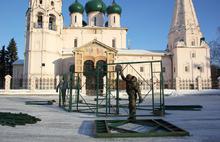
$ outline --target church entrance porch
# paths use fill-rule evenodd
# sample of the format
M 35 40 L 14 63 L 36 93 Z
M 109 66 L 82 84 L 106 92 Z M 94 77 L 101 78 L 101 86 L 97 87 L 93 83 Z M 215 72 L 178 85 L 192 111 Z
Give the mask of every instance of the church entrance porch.
M 98 90 L 98 94 L 102 96 L 103 95 L 104 83 L 104 78 L 106 75 L 106 71 L 105 64 L 106 66 L 106 61 L 100 60 L 96 62 L 96 66 L 95 66 L 93 61 L 91 60 L 87 60 L 84 62 L 83 73 L 83 74 L 86 79 L 85 78 L 85 83 L 86 95 L 91 96 L 95 96 L 96 94 L 96 90 Z
M 117 50 L 102 43 L 96 40 L 93 40 L 87 44 L 77 48 L 74 52 L 75 72 L 75 73 L 79 73 L 81 74 L 80 78 L 82 81 L 80 85 L 81 87 L 82 94 L 89 96 L 93 96 L 98 93 L 99 95 L 103 95 L 104 91 L 104 86 L 105 78 L 107 71 L 106 63 L 114 63 L 115 57 Z

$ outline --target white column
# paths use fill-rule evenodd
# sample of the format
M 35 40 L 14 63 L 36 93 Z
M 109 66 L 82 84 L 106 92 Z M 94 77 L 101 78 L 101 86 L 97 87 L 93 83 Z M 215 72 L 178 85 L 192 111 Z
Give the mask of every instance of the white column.
M 9 75 L 6 75 L 5 78 L 5 91 L 9 91 L 10 90 L 11 78 L 13 78 Z
M 106 79 L 107 75 L 103 78 L 104 80 L 103 81 L 104 85 L 103 92 L 104 96 L 106 93 L 106 86 L 107 88 L 106 83 Z
M 86 95 L 86 77 L 82 75 L 82 85 L 84 85 L 84 86 L 82 87 L 82 95 Z M 85 84 L 85 85 L 84 85 Z
M 200 77 L 197 78 L 198 90 L 201 91 L 202 89 L 202 78 Z
M 36 79 L 33 75 L 31 78 L 30 85 L 30 90 L 33 91 L 36 89 Z
M 180 89 L 180 78 L 178 77 L 176 77 L 176 82 L 175 87 L 176 91 L 179 91 Z

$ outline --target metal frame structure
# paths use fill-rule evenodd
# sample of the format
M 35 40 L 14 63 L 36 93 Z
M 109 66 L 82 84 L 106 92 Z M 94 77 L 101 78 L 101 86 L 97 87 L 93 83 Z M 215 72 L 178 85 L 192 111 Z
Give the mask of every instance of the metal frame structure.
M 95 123 L 95 137 L 98 138 L 119 138 L 138 137 L 158 137 L 177 136 L 187 136 L 191 135 L 187 131 L 176 126 L 168 122 L 161 119 L 146 119 L 144 120 L 136 120 L 136 122 L 131 122 L 124 120 L 96 120 Z M 127 125 L 125 124 L 129 125 L 134 124 L 132 125 L 137 125 L 138 128 L 142 127 L 143 130 L 127 129 L 119 126 Z M 147 127 L 148 130 L 144 130 L 144 127 Z
M 89 96 L 83 96 L 81 92 L 83 87 L 85 86 L 85 82 L 82 82 L 82 77 L 83 73 L 75 72 L 71 71 L 69 77 L 69 88 L 67 92 L 67 99 L 66 99 L 68 103 L 64 106 L 61 105 L 62 98 L 61 97 L 61 93 L 59 93 L 59 106 L 70 112 L 94 113 L 98 116 L 104 116 L 108 117 L 115 116 L 120 116 L 124 117 L 128 116 L 128 113 L 120 113 L 124 110 L 129 108 L 126 99 L 120 99 L 119 78 L 119 72 L 115 71 L 115 67 L 115 66 L 119 64 L 124 66 L 123 70 L 129 66 L 133 69 L 136 74 L 139 75 L 143 82 L 147 83 L 150 88 L 143 98 L 149 97 L 151 93 L 151 103 L 145 104 L 137 105 L 137 110 L 146 111 L 151 112 L 149 113 L 141 114 L 137 114 L 137 116 L 153 116 L 157 115 L 162 116 L 165 114 L 164 88 L 163 80 L 162 61 L 144 61 L 142 62 L 134 62 L 112 63 L 106 64 L 101 67 L 96 67 L 95 73 L 96 75 L 96 91 L 93 97 Z M 150 66 L 150 80 L 148 81 L 141 75 L 133 65 L 137 65 L 146 64 Z M 105 80 L 104 88 L 105 92 L 104 96 L 100 96 L 100 91 L 99 82 L 100 78 L 99 77 L 103 72 L 104 71 L 99 69 L 103 68 L 107 69 L 104 72 L 106 73 Z M 159 100 L 156 101 L 155 97 L 156 95 L 154 83 L 155 79 L 154 77 L 156 74 L 160 77 L 159 82 L 159 96 Z M 155 64 L 159 64 L 159 70 L 155 72 L 153 68 Z M 89 102 L 88 98 L 92 98 Z M 126 103 L 122 104 L 121 102 L 126 102 Z M 114 70 L 110 70 L 112 67 Z

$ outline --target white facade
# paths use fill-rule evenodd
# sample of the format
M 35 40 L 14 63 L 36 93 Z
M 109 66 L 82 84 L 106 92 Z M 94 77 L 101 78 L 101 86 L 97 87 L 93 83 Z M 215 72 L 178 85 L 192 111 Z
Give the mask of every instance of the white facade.
M 176 4 L 172 23 L 169 34 L 168 45 L 166 52 L 141 50 L 128 50 L 126 44 L 127 28 L 121 27 L 120 21 L 121 15 L 116 13 L 109 14 L 106 19 L 101 11 L 92 11 L 87 14 L 87 26 L 83 25 L 83 17 L 81 13 L 74 13 L 70 14 L 71 18 L 70 27 L 64 28 L 63 24 L 62 7 L 62 0 L 29 0 L 30 5 L 27 14 L 27 21 L 26 44 L 25 54 L 24 77 L 29 78 L 33 76 L 37 78 L 54 78 L 59 75 L 62 75 L 69 72 L 69 66 L 74 65 L 83 71 L 83 63 L 86 59 L 96 61 L 99 59 L 109 62 L 125 62 L 162 60 L 165 82 L 172 82 L 177 78 L 189 80 L 195 80 L 199 77 L 205 80 L 210 80 L 210 58 L 209 47 L 205 42 L 199 27 L 192 0 L 176 0 Z M 150 74 L 149 65 L 138 65 L 134 67 L 138 70 L 147 78 Z M 100 47 L 100 51 L 105 51 L 105 54 L 101 55 L 96 47 Z M 169 88 L 175 87 L 174 83 L 170 83 Z M 132 70 L 126 70 L 125 73 L 132 73 Z M 95 53 L 89 46 L 94 47 Z M 154 70 L 161 67 L 157 65 Z M 104 24 L 108 21 L 108 25 Z
M 170 29 L 168 43 L 168 50 L 171 54 L 169 60 L 168 58 L 164 59 L 167 63 L 170 60 L 171 65 L 170 66 L 171 69 L 167 72 L 172 74 L 165 76 L 171 76 L 166 80 L 172 80 L 178 78 L 184 80 L 196 80 L 200 77 L 208 82 L 207 86 L 211 87 L 211 83 L 210 60 L 210 50 L 200 30 L 200 28 L 192 0 L 176 0 L 175 9 L 172 23 Z

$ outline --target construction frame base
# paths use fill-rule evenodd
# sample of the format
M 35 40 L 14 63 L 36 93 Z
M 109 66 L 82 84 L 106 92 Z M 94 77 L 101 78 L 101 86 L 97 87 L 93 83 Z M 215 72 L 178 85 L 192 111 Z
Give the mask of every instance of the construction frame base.
M 133 121 L 127 120 L 95 120 L 95 138 L 120 138 L 139 137 L 157 137 L 176 136 L 188 136 L 191 134 L 190 133 L 166 121 L 162 119 L 146 119 L 144 120 L 137 120 Z

